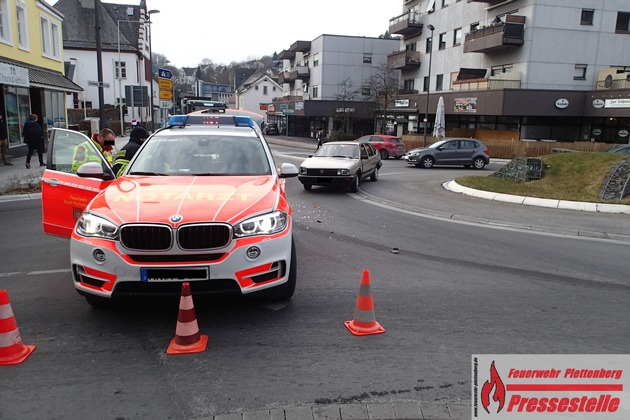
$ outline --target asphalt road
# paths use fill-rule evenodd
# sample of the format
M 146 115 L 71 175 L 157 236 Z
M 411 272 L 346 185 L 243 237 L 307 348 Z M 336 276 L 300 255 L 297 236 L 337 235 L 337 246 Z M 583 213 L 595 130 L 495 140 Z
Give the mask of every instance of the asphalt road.
M 444 218 L 395 206 L 366 200 L 366 196 L 320 188 L 305 192 L 296 178 L 287 180 L 287 190 L 293 206 L 299 268 L 297 293 L 288 305 L 261 301 L 194 298 L 200 331 L 210 337 L 207 351 L 198 355 L 168 356 L 164 352 L 174 332 L 179 301 L 134 302 L 103 311 L 91 308 L 73 291 L 68 268 L 68 241 L 42 235 L 40 200 L 0 203 L 1 256 L 0 288 L 7 289 L 25 343 L 37 345 L 37 349 L 22 365 L 0 368 L 0 418 L 192 419 L 273 418 L 274 413 L 291 418 L 338 418 L 344 407 L 423 407 L 423 414 L 437 407 L 453 407 L 452 418 L 465 418 L 470 398 L 470 355 L 474 353 L 625 353 L 630 344 L 630 337 L 624 332 L 629 314 L 628 243 L 607 239 L 551 234 Z M 376 317 L 386 330 L 384 335 L 353 337 L 342 324 L 353 316 L 363 269 L 369 270 Z M 438 171 L 416 171 L 387 160 L 378 182 L 361 184 L 367 194 L 387 194 L 398 183 L 416 185 L 409 177 L 437 176 Z M 440 195 L 432 180 L 426 180 L 427 196 L 421 199 L 424 210 L 443 205 L 453 213 L 478 203 L 456 195 Z M 282 148 L 279 159 L 299 162 L 304 150 Z M 614 222 L 628 228 L 627 217 Z M 547 209 L 527 208 L 526 214 L 539 212 Z

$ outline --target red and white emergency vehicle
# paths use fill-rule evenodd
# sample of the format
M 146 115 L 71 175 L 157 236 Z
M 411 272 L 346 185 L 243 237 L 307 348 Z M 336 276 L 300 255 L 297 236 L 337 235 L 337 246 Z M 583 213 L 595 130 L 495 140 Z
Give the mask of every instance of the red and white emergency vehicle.
M 289 299 L 294 293 L 297 272 L 291 208 L 286 197 L 284 178 L 297 176 L 296 165 L 285 163 L 277 169 L 270 149 L 258 127 L 249 118 L 224 115 L 196 116 L 194 125 L 186 122 L 189 116 L 179 116 L 171 120 L 172 125 L 158 131 L 147 140 L 133 158 L 123 175 L 117 179 L 107 161 L 81 132 L 55 128 L 51 135 L 47 164 L 42 183 L 43 226 L 46 233 L 69 238 L 72 274 L 76 290 L 92 304 L 100 304 L 116 296 L 180 294 L 182 282 L 189 282 L 194 294 L 233 292 L 245 294 L 262 292 L 272 298 Z M 73 152 L 77 146 L 90 147 L 102 158 L 100 162 L 88 162 L 73 171 Z

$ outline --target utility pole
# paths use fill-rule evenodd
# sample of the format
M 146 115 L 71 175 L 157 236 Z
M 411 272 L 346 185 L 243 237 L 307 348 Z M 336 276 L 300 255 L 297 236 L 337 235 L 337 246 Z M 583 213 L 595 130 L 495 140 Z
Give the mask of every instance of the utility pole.
M 98 96 L 99 104 L 99 126 L 101 130 L 105 128 L 107 123 L 105 115 L 104 104 L 104 97 L 103 74 L 102 63 L 101 42 L 100 29 L 101 31 L 100 20 L 100 8 L 101 4 L 100 0 L 95 0 L 94 7 L 95 5 L 95 35 L 96 41 L 97 63 Z

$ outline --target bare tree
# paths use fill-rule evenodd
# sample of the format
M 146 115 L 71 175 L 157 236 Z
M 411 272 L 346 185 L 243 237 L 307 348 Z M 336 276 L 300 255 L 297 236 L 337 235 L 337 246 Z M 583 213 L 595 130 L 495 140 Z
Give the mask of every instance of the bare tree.
M 342 122 L 341 129 L 341 133 L 349 133 L 350 126 L 355 114 L 354 102 L 356 101 L 360 93 L 358 89 L 354 87 L 351 78 L 346 78 L 345 80 L 338 84 L 338 89 L 336 99 L 340 103 L 340 107 L 337 113 L 340 117 Z
M 395 97 L 398 93 L 400 86 L 399 75 L 399 71 L 392 68 L 385 63 L 380 66 L 374 67 L 374 73 L 366 85 L 370 88 L 370 98 L 375 102 L 375 110 L 376 116 L 379 120 L 380 132 L 384 134 L 387 123 L 387 110 L 393 108 Z

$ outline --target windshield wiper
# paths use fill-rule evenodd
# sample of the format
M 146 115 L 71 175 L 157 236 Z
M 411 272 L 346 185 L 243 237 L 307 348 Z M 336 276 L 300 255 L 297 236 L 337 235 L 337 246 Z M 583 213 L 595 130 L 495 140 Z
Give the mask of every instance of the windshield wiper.
M 128 173 L 128 175 L 138 175 L 157 176 L 168 176 L 168 175 L 163 173 L 149 172 L 139 171 L 136 171 Z

